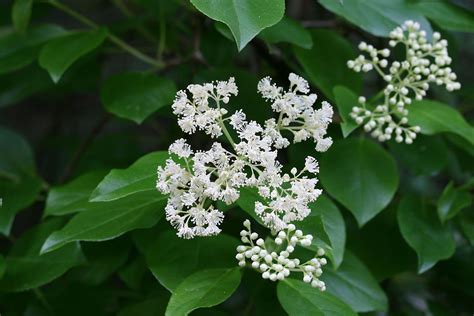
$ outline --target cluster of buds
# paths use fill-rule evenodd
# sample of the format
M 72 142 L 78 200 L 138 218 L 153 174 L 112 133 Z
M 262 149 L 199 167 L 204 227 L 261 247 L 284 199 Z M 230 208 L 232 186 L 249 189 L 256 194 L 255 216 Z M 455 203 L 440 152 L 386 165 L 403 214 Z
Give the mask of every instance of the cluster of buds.
M 238 245 L 236 259 L 238 260 L 241 267 L 246 266 L 247 260 L 251 262 L 251 266 L 262 273 L 262 278 L 274 281 L 286 279 L 292 272 L 299 272 L 303 274 L 303 281 L 311 284 L 312 287 L 317 288 L 323 291 L 326 289 L 325 283 L 318 278 L 323 274 L 322 268 L 328 261 L 322 257 L 325 253 L 323 249 L 319 248 L 316 253 L 316 257 L 303 263 L 297 258 L 289 258 L 299 244 L 304 247 L 310 246 L 313 239 L 312 235 L 304 235 L 302 231 L 297 229 L 293 224 L 289 224 L 286 229 L 277 232 L 274 240 L 275 248 L 281 248 L 280 252 L 269 250 L 264 241 L 256 232 L 252 232 L 250 220 L 246 220 L 243 224 L 245 228 L 240 234 L 243 245 Z
M 278 149 L 287 146 L 290 141 L 281 134 L 287 130 L 294 134 L 293 143 L 311 138 L 315 141 L 317 150 L 324 151 L 332 144 L 331 138 L 324 136 L 333 113 L 332 108 L 327 102 L 323 102 L 321 109 L 316 110 L 312 107 L 317 98 L 315 94 L 309 94 L 308 82 L 295 74 L 289 74 L 290 90 L 285 91 L 271 83 L 269 78 L 261 79 L 257 88 L 264 98 L 273 101 L 272 107 L 279 115 L 278 120 L 270 119 L 263 126 L 254 121 L 248 121 L 244 113 L 240 110 L 230 115 L 223 106 L 228 103 L 231 95 L 237 95 L 238 89 L 232 77 L 227 81 L 221 81 L 199 85 L 189 85 L 187 90 L 193 96 L 189 99 L 186 91 L 179 91 L 172 107 L 174 112 L 179 118 L 178 122 L 183 131 L 191 134 L 200 129 L 214 138 L 223 135 L 227 138 L 231 148 L 225 148 L 220 142 L 214 142 L 208 151 L 194 151 L 184 139 L 179 139 L 168 148 L 173 157 L 167 160 L 166 165 L 158 167 L 157 189 L 161 192 L 169 195 L 166 211 L 166 218 L 177 230 L 178 236 L 185 238 L 214 235 L 220 232 L 219 226 L 225 215 L 214 206 L 214 201 L 221 201 L 229 205 L 235 202 L 240 196 L 240 187 L 256 187 L 265 203 L 257 202 L 254 209 L 266 226 L 274 231 L 280 231 L 293 221 L 303 220 L 311 212 L 308 204 L 315 201 L 322 192 L 316 188 L 318 180 L 315 176 L 319 171 L 318 163 L 313 157 L 307 156 L 304 168 L 299 171 L 294 167 L 289 174 L 282 172 L 282 165 L 277 159 Z M 234 128 L 237 139 L 234 139 L 227 128 Z
M 391 55 L 391 51 L 387 48 L 380 50 L 364 42 L 359 43 L 359 49 L 367 55 L 359 55 L 355 60 L 348 61 L 348 67 L 357 72 L 368 72 L 374 70 L 381 76 L 386 83 L 383 93 L 383 100 L 371 106 L 364 97 L 359 97 L 359 106 L 354 106 L 350 116 L 360 125 L 364 125 L 364 129 L 380 141 L 390 140 L 395 133 L 395 141 L 411 144 L 420 130 L 419 126 L 408 126 L 408 112 L 407 105 L 411 104 L 413 99 L 422 100 L 426 95 L 431 83 L 438 85 L 444 85 L 448 91 L 460 90 L 461 84 L 456 81 L 457 77 L 449 66 L 452 61 L 448 54 L 447 48 L 448 44 L 446 40 L 442 39 L 438 32 L 433 33 L 431 41 L 428 40 L 426 32 L 420 29 L 419 23 L 407 20 L 402 26 L 398 27 L 390 33 L 389 46 L 394 47 L 400 44 L 405 46 L 405 60 L 389 62 L 387 58 Z

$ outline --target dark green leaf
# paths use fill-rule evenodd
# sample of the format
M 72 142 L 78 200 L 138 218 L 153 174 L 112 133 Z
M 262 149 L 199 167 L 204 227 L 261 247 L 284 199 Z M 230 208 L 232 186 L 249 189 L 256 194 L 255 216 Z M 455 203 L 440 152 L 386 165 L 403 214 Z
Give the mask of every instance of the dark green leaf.
M 131 241 L 125 237 L 103 242 L 81 243 L 82 250 L 87 260 L 87 263 L 71 271 L 74 279 L 88 285 L 98 285 L 103 282 L 108 278 L 119 268 L 126 262 L 132 245 Z
M 346 239 L 345 222 L 338 208 L 330 199 L 325 196 L 320 196 L 316 202 L 310 206 L 311 208 L 311 215 L 317 215 L 321 216 L 325 231 L 327 233 L 330 243 L 331 248 L 328 253 L 335 268 L 337 268 L 341 263 L 343 259 Z M 304 221 L 302 223 L 304 226 Z
M 2 200 L 0 208 L 0 233 L 7 235 L 10 233 L 11 226 L 16 213 L 34 202 L 42 186 L 42 180 L 37 176 L 35 164 L 32 150 L 24 138 L 13 132 L 0 127 L 0 148 L 2 148 L 2 153 L 0 156 L 0 197 Z
M 33 0 L 15 0 L 12 7 L 12 18 L 13 24 L 16 30 L 20 32 L 24 32 L 27 29 L 31 15 Z
M 240 189 L 240 196 L 237 202 L 238 206 L 248 214 L 255 220 L 260 224 L 264 226 L 262 219 L 255 212 L 255 201 L 265 202 L 263 198 L 258 194 L 258 190 L 255 188 L 244 187 Z
M 121 310 L 118 316 L 156 316 L 164 314 L 167 301 L 161 296 L 156 296 L 140 302 L 133 304 L 127 306 Z
M 426 175 L 436 174 L 446 167 L 448 163 L 448 149 L 443 139 L 439 136 L 430 136 L 420 135 L 416 137 L 416 142 L 414 146 L 406 146 L 406 144 L 398 143 L 393 141 L 388 143 L 391 152 L 395 155 L 402 165 L 416 175 L 421 175 L 428 174 Z
M 146 255 L 148 266 L 154 275 L 162 285 L 172 292 L 174 292 L 179 284 L 187 277 L 193 273 L 203 269 L 214 268 L 230 268 L 236 266 L 235 251 L 239 243 L 235 238 L 222 234 L 216 237 L 195 238 L 188 240 L 177 237 L 175 230 L 163 232 L 147 250 Z
M 376 280 L 364 263 L 350 252 L 347 252 L 343 262 L 337 271 L 332 270 L 329 268 L 325 270 L 322 276 L 322 280 L 326 283 L 327 291 L 345 302 L 356 312 L 383 311 L 387 310 L 388 306 L 387 298 L 385 294 L 378 284 Z
M 170 80 L 158 77 L 153 74 L 139 73 L 123 73 L 108 78 L 101 90 L 101 99 L 106 110 L 120 117 L 134 121 L 138 124 L 142 123 L 145 119 L 160 108 L 171 104 L 176 92 L 175 84 Z
M 413 3 L 416 10 L 417 10 L 441 27 L 447 30 L 467 32 L 474 32 L 474 14 L 445 0 L 419 0 Z
M 59 219 L 53 219 L 37 226 L 22 235 L 16 242 L 6 258 L 6 269 L 4 277 L 0 281 L 0 289 L 7 291 L 21 291 L 38 287 L 49 282 L 63 274 L 72 267 L 84 261 L 83 257 L 78 243 L 72 243 L 63 248 L 44 255 L 39 254 L 43 242 L 51 232 L 61 227 L 63 221 Z
M 237 267 L 232 269 L 212 269 L 199 271 L 186 278 L 176 289 L 172 295 L 168 304 L 165 315 L 168 316 L 178 316 L 187 315 L 192 311 L 198 308 L 207 307 L 211 307 L 219 304 L 226 300 L 237 288 L 240 284 L 241 278 L 240 272 Z
M 52 39 L 65 34 L 67 32 L 62 28 L 55 25 L 40 25 L 29 29 L 24 33 L 19 33 L 12 31 L 4 34 L 0 34 L 0 74 L 6 73 L 23 67 L 34 61 L 39 51 L 40 46 L 46 42 Z
M 272 44 L 284 42 L 296 45 L 306 49 L 310 49 L 313 44 L 310 32 L 303 27 L 296 21 L 288 17 L 284 17 L 281 21 L 274 25 L 262 31 L 259 36 L 268 43 Z
M 345 138 L 354 130 L 358 127 L 358 125 L 353 118 L 349 117 L 352 110 L 352 108 L 358 104 L 358 96 L 349 89 L 342 86 L 336 86 L 333 90 L 334 95 L 337 108 L 342 119 L 341 126 L 342 133 L 344 138 Z
M 130 288 L 134 290 L 138 290 L 143 278 L 148 270 L 145 261 L 142 256 L 138 256 L 135 260 L 129 263 L 123 267 L 117 272 L 121 280 Z
M 355 92 L 359 92 L 362 86 L 362 80 L 360 75 L 349 69 L 346 65 L 347 60 L 355 58 L 356 56 L 351 44 L 345 39 L 333 31 L 323 30 L 312 31 L 313 46 L 311 50 L 304 49 L 295 47 L 295 54 L 299 62 L 309 77 L 310 81 L 314 84 L 330 99 L 334 102 L 333 88 L 338 85 L 343 85 Z
M 323 186 L 327 192 L 351 211 L 356 218 L 360 226 L 364 225 L 379 212 L 386 207 L 393 197 L 396 191 L 398 184 L 398 174 L 395 162 L 392 157 L 388 154 L 378 145 L 371 141 L 364 139 L 346 139 L 335 143 L 323 157 L 321 161 L 321 169 L 320 178 Z
M 45 242 L 42 248 L 42 253 L 46 253 L 54 250 L 74 241 L 100 241 L 112 239 L 134 229 L 151 227 L 156 224 L 164 213 L 164 208 L 166 197 L 161 195 L 157 192 L 142 192 L 133 196 L 133 199 L 128 197 L 111 202 L 92 202 L 86 203 L 83 210 L 72 218 L 62 229 L 51 234 Z
M 396 27 L 402 24 L 407 20 L 413 20 L 421 23 L 422 28 L 430 34 L 431 28 L 428 22 L 421 13 L 409 5 L 408 1 L 402 0 L 392 0 L 388 1 L 382 0 L 345 0 L 341 1 L 329 0 L 319 0 L 319 3 L 332 12 L 343 17 L 355 25 L 377 36 L 383 36 L 388 37 L 389 33 Z
M 90 200 L 94 202 L 103 201 L 111 201 L 141 192 L 150 191 L 156 191 L 156 170 L 159 165 L 165 166 L 164 165 L 169 156 L 168 152 L 161 151 L 148 154 L 140 158 L 129 167 L 125 169 L 114 169 L 100 182 L 90 196 Z
M 97 30 L 71 33 L 59 38 L 53 40 L 44 45 L 40 52 L 39 59 L 39 65 L 48 71 L 53 81 L 57 83 L 66 70 L 76 61 L 81 57 L 92 51 L 102 44 L 107 35 L 107 31 L 103 28 Z
M 361 229 L 356 231 L 352 231 L 348 240 L 348 248 L 364 261 L 377 280 L 381 281 L 416 267 L 416 255 L 403 238 L 400 232 L 397 221 L 397 213 L 395 207 L 389 207 L 387 210 L 379 214 L 371 221 Z
M 191 3 L 200 11 L 204 14 L 213 19 L 222 22 L 228 26 L 232 32 L 239 50 L 241 50 L 262 30 L 275 24 L 281 20 L 284 14 L 285 8 L 285 2 L 282 0 L 262 0 L 258 1 L 246 0 L 191 0 Z
M 439 260 L 446 259 L 452 256 L 455 250 L 455 243 L 452 235 L 448 227 L 442 225 L 436 215 L 435 209 L 418 199 L 413 197 L 406 197 L 400 203 L 398 210 L 398 221 L 402 235 L 407 242 L 416 252 L 418 256 L 418 272 L 423 273 L 435 265 Z
M 459 217 L 460 226 L 462 231 L 472 246 L 474 246 L 474 213 L 472 209 L 470 211 L 463 214 Z
M 64 185 L 56 187 L 52 187 L 49 191 L 43 216 L 54 215 L 62 215 L 79 212 L 87 208 L 87 203 L 92 192 L 105 175 L 105 171 L 94 171 L 82 175 L 70 182 Z
M 0 253 L 0 280 L 2 279 L 5 272 L 6 266 L 5 258 Z
M 343 316 L 357 315 L 351 308 L 338 298 L 326 292 L 322 292 L 318 289 L 311 287 L 311 285 L 295 279 L 286 279 L 277 283 L 277 291 L 278 298 L 285 311 L 291 316 L 311 315 L 314 316 L 336 316 L 345 315 Z
M 474 145 L 474 127 L 468 124 L 459 112 L 453 108 L 445 104 L 435 101 L 426 100 L 422 101 L 415 101 L 410 107 L 408 116 L 409 124 L 413 126 L 420 126 L 422 134 L 432 135 L 437 133 L 448 132 L 456 134 L 466 139 L 472 145 Z
M 451 181 L 445 188 L 437 203 L 437 209 L 439 217 L 442 223 L 458 214 L 462 209 L 467 207 L 472 204 L 472 199 L 470 193 L 464 190 L 455 188 Z

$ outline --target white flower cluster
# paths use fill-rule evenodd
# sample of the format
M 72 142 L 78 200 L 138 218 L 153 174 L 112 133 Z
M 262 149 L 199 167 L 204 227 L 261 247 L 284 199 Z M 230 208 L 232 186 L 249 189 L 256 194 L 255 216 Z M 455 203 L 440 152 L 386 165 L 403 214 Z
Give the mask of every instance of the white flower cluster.
M 237 247 L 237 253 L 236 258 L 239 262 L 240 266 L 244 267 L 249 259 L 253 268 L 261 272 L 264 279 L 269 279 L 272 281 L 282 280 L 290 275 L 291 272 L 299 272 L 303 273 L 303 281 L 322 291 L 326 289 L 325 283 L 318 278 L 323 274 L 322 268 L 327 262 L 326 258 L 321 258 L 325 253 L 322 247 L 318 249 L 315 257 L 308 261 L 303 263 L 297 258 L 290 258 L 290 255 L 295 251 L 295 246 L 300 245 L 305 247 L 310 246 L 313 238 L 313 235 L 305 235 L 292 224 L 288 225 L 286 229 L 278 232 L 273 242 L 283 250 L 278 252 L 269 250 L 265 244 L 264 240 L 260 238 L 258 234 L 252 231 L 250 221 L 246 220 L 244 223 L 245 229 L 240 232 L 241 239 L 244 244 Z
M 300 142 L 312 138 L 316 144 L 316 150 L 322 152 L 326 151 L 332 144 L 332 139 L 326 136 L 328 124 L 332 121 L 333 111 L 331 105 L 327 102 L 323 100 L 321 109 L 315 110 L 313 106 L 317 99 L 317 94 L 307 94 L 310 92 L 308 82 L 299 76 L 293 73 L 289 75 L 290 87 L 288 91 L 285 91 L 281 88 L 271 83 L 271 78 L 267 77 L 261 80 L 258 85 L 258 91 L 265 99 L 272 102 L 271 106 L 273 111 L 279 113 L 278 120 L 270 119 L 265 122 L 265 129 L 264 134 L 270 136 L 274 143 L 276 148 L 282 148 L 287 147 L 290 143 L 288 139 L 282 136 L 281 131 L 289 131 L 294 135 L 293 142 Z
M 166 218 L 177 230 L 180 237 L 186 238 L 214 235 L 220 232 L 219 226 L 223 219 L 223 213 L 214 207 L 213 201 L 221 201 L 229 205 L 235 202 L 240 196 L 240 187 L 256 187 L 264 202 L 256 202 L 255 210 L 265 224 L 274 231 L 279 231 L 287 227 L 290 222 L 303 219 L 311 213 L 307 203 L 315 201 L 322 192 L 316 188 L 318 181 L 314 175 L 319 172 L 318 162 L 312 157 L 307 157 L 304 168 L 299 171 L 294 167 L 289 174 L 282 172 L 282 166 L 277 159 L 277 149 L 288 145 L 289 141 L 280 134 L 282 130 L 291 130 L 295 136 L 294 143 L 310 137 L 315 140 L 317 149 L 326 150 L 332 142 L 330 138 L 324 136 L 332 115 L 332 107 L 325 102 L 319 111 L 312 108 L 317 95 L 300 95 L 296 92 L 308 93 L 308 83 L 300 77 L 290 73 L 291 92 L 282 93 L 282 89 L 270 84 L 270 80 L 266 77 L 258 85 L 259 90 L 266 98 L 274 101 L 273 108 L 281 114 L 277 121 L 268 120 L 265 127 L 254 121 L 248 121 L 244 113 L 240 110 L 227 117 L 227 110 L 220 107 L 229 101 L 230 94 L 236 95 L 238 91 L 233 78 L 223 81 L 201 85 L 189 85 L 188 90 L 192 95 L 192 101 L 188 99 L 186 92 L 179 91 L 172 108 L 179 117 L 179 124 L 186 133 L 193 133 L 197 130 L 202 130 L 213 137 L 224 135 L 232 146 L 232 150 L 225 149 L 219 142 L 215 142 L 208 151 L 193 151 L 184 139 L 179 139 L 169 147 L 170 153 L 176 155 L 173 159 L 169 159 L 164 167 L 158 167 L 157 189 L 164 194 L 170 194 L 166 208 Z M 238 141 L 233 140 L 226 124 L 234 128 Z M 299 124 L 294 130 L 288 129 L 295 124 Z M 303 133 L 308 136 L 297 136 Z
M 408 110 L 405 106 L 411 104 L 413 98 L 420 101 L 425 97 L 431 83 L 444 86 L 450 92 L 461 88 L 460 82 L 456 82 L 457 76 L 449 66 L 452 61 L 447 51 L 448 42 L 440 36 L 439 32 L 433 32 L 432 41 L 428 41 L 426 32 L 420 29 L 419 23 L 407 20 L 402 26 L 398 27 L 390 33 L 389 46 L 394 47 L 400 44 L 405 45 L 406 58 L 402 61 L 394 61 L 390 63 L 386 58 L 392 53 L 389 49 L 379 50 L 364 42 L 359 43 L 359 49 L 369 56 L 361 55 L 354 60 L 348 61 L 348 67 L 357 72 L 367 72 L 374 69 L 387 83 L 383 91 L 383 101 L 371 108 L 364 97 L 359 98 L 360 106 L 353 107 L 351 117 L 359 124 L 364 124 L 364 129 L 380 141 L 390 140 L 395 132 L 395 141 L 411 144 L 420 130 L 418 126 L 408 126 Z

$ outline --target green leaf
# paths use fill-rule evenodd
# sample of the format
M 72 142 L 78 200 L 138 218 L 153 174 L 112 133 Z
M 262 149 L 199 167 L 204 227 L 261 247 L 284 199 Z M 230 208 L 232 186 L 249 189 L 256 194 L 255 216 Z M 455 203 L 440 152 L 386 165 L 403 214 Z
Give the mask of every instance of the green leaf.
M 55 25 L 40 25 L 29 29 L 24 33 L 20 33 L 12 31 L 4 34 L 0 34 L 0 74 L 2 74 L 16 70 L 28 65 L 34 61 L 42 44 L 52 39 L 65 34 L 67 32 L 62 28 Z
M 342 133 L 344 138 L 350 135 L 358 126 L 354 119 L 349 116 L 351 112 L 353 107 L 358 105 L 358 96 L 349 89 L 343 86 L 336 86 L 333 91 L 335 98 L 336 105 L 339 111 L 339 115 L 340 115 L 342 119 L 341 126 Z
M 387 210 L 379 214 L 371 221 L 361 229 L 352 232 L 348 241 L 348 248 L 358 256 L 368 267 L 377 280 L 382 281 L 398 274 L 404 271 L 411 270 L 416 267 L 416 254 L 409 246 L 402 237 L 397 221 L 397 211 L 395 207 L 389 207 Z
M 259 201 L 263 203 L 265 202 L 263 198 L 259 194 L 257 188 L 244 187 L 240 189 L 240 196 L 237 201 L 237 205 L 248 214 L 261 225 L 264 226 L 262 219 L 255 212 L 255 201 Z
M 413 126 L 420 126 L 422 134 L 432 135 L 437 133 L 448 132 L 456 134 L 464 138 L 472 145 L 474 145 L 474 127 L 468 124 L 459 112 L 453 108 L 445 104 L 436 101 L 426 100 L 413 102 L 413 103 L 410 107 L 408 117 L 409 124 Z
M 38 287 L 50 282 L 63 274 L 72 267 L 77 265 L 83 262 L 83 257 L 78 243 L 70 244 L 63 248 L 41 256 L 39 252 L 44 241 L 51 232 L 61 227 L 63 221 L 57 218 L 43 223 L 26 232 L 15 242 L 13 247 L 6 258 L 6 269 L 4 277 L 0 281 L 0 289 L 6 291 L 22 291 Z
M 81 243 L 82 250 L 87 260 L 87 263 L 71 271 L 72 278 L 84 284 L 97 286 L 106 280 L 119 268 L 127 261 L 132 244 L 130 240 L 125 237 L 115 239 L 103 242 L 99 242 Z
M 191 3 L 200 11 L 207 16 L 214 20 L 222 22 L 228 26 L 232 32 L 239 51 L 243 49 L 256 35 L 264 29 L 273 25 L 280 21 L 283 17 L 285 9 L 285 4 L 284 0 L 261 0 L 257 1 L 247 0 L 191 0 Z
M 402 235 L 409 245 L 416 251 L 418 258 L 418 272 L 423 273 L 435 265 L 439 260 L 446 259 L 452 256 L 455 250 L 455 242 L 451 233 L 448 227 L 441 224 L 436 216 L 435 209 L 431 207 L 419 199 L 412 197 L 406 197 L 400 203 L 398 210 L 398 222 Z
M 165 309 L 167 302 L 167 298 L 160 295 L 150 298 L 135 304 L 129 305 L 121 309 L 118 316 L 145 316 L 164 315 Z
M 0 207 L 0 233 L 9 235 L 13 220 L 17 212 L 27 207 L 34 202 L 42 186 L 42 180 L 37 176 L 36 171 L 35 163 L 32 150 L 24 138 L 17 134 L 9 130 L 0 127 L 0 146 L 2 153 L 0 156 L 0 197 L 2 200 Z
M 327 233 L 330 243 L 331 248 L 328 253 L 335 268 L 337 268 L 341 263 L 343 259 L 346 239 L 345 223 L 340 211 L 334 203 L 330 199 L 325 196 L 320 196 L 316 202 L 311 205 L 311 216 L 317 215 L 321 216 L 325 231 Z M 301 223 L 304 227 L 305 220 Z M 305 233 L 309 233 L 309 231 L 304 230 Z
M 323 30 L 315 30 L 311 32 L 314 45 L 311 50 L 295 47 L 295 54 L 299 62 L 309 77 L 310 81 L 314 84 L 330 99 L 334 101 L 333 88 L 338 85 L 346 86 L 357 93 L 361 90 L 362 84 L 362 78 L 359 74 L 349 69 L 346 64 L 347 60 L 355 58 L 356 56 L 351 44 L 345 39 L 333 31 Z
M 467 207 L 471 205 L 472 201 L 471 196 L 469 192 L 461 189 L 455 189 L 451 181 L 444 189 L 442 194 L 439 198 L 437 202 L 437 209 L 439 217 L 442 223 L 446 223 L 446 220 L 450 219 L 459 213 L 462 209 Z
M 387 297 L 368 268 L 354 255 L 350 252 L 347 252 L 343 262 L 337 271 L 327 268 L 322 275 L 322 280 L 326 283 L 327 291 L 340 299 L 350 306 L 355 312 L 386 311 L 388 307 L 388 302 Z
M 222 234 L 215 237 L 196 238 L 188 240 L 177 237 L 175 230 L 171 231 L 166 231 L 159 235 L 155 242 L 148 247 L 146 255 L 148 266 L 158 281 L 171 292 L 175 292 L 179 284 L 187 277 L 193 273 L 203 269 L 214 268 L 230 268 L 236 266 L 235 250 L 239 243 L 235 238 Z
M 168 304 L 165 315 L 168 316 L 178 316 L 187 315 L 192 311 L 198 308 L 215 306 L 223 302 L 236 290 L 240 283 L 241 279 L 240 271 L 237 267 L 232 269 L 212 269 L 199 271 L 186 278 L 176 289 L 172 295 Z
M 163 78 L 158 77 L 153 74 L 141 73 L 121 73 L 107 79 L 101 90 L 101 100 L 106 110 L 122 118 L 128 119 L 140 124 L 149 116 L 160 108 L 172 103 L 176 90 L 174 82 Z
M 410 170 L 414 175 L 430 175 L 439 173 L 442 170 L 448 165 L 448 149 L 441 136 L 433 136 L 417 135 L 415 146 L 406 146 L 406 144 L 399 143 L 393 142 L 395 141 L 387 142 L 391 151 L 404 167 Z
M 362 139 L 347 139 L 335 142 L 334 144 L 322 158 L 320 178 L 323 186 L 329 194 L 351 211 L 356 218 L 359 226 L 362 226 L 388 205 L 395 193 L 398 185 L 399 177 L 395 162 L 391 156 L 378 145 L 371 141 Z
M 388 37 L 389 33 L 396 27 L 402 24 L 407 20 L 411 20 L 419 22 L 423 30 L 431 34 L 431 28 L 429 23 L 420 12 L 410 6 L 409 2 L 405 0 L 345 0 L 341 1 L 329 0 L 319 0 L 319 3 L 328 10 L 338 15 L 343 17 L 353 24 L 374 35 Z
M 4 256 L 0 254 L 0 281 L 3 277 L 6 269 L 6 264 Z
M 270 44 L 272 44 L 284 42 L 296 45 L 306 49 L 310 49 L 313 44 L 310 32 L 303 27 L 296 21 L 288 17 L 283 17 L 278 23 L 262 31 L 259 36 L 265 41 Z
M 89 53 L 101 45 L 107 35 L 107 30 L 102 28 L 97 30 L 80 32 L 74 32 L 48 42 L 41 50 L 39 56 L 39 64 L 42 68 L 46 69 L 55 83 L 57 83 L 66 70 L 76 61 L 81 57 Z
M 130 288 L 134 290 L 138 290 L 145 275 L 148 270 L 143 256 L 137 256 L 137 258 L 124 266 L 117 272 L 121 280 Z
M 126 169 L 115 169 L 109 172 L 105 178 L 99 183 L 90 196 L 90 201 L 94 202 L 103 201 L 111 201 L 141 192 L 150 191 L 156 191 L 156 171 L 158 166 L 164 166 L 169 156 L 168 152 L 162 151 L 147 154 L 139 159 Z
M 49 215 L 62 215 L 80 212 L 87 208 L 87 203 L 92 192 L 105 175 L 105 171 L 94 171 L 82 175 L 70 182 L 64 185 L 56 187 L 52 187 L 49 191 L 43 216 L 45 217 Z
M 111 202 L 89 202 L 84 205 L 84 210 L 73 217 L 62 229 L 51 234 L 45 242 L 41 250 L 42 253 L 47 253 L 74 241 L 100 241 L 112 239 L 121 235 L 131 230 L 141 228 L 147 228 L 155 225 L 164 213 L 164 208 L 166 197 L 156 192 L 141 192 L 128 199 L 128 197 Z
M 443 0 L 419 0 L 413 3 L 413 7 L 442 28 L 448 30 L 466 32 L 474 32 L 474 14 L 469 11 Z
M 12 18 L 13 24 L 16 30 L 20 32 L 24 32 L 27 28 L 30 20 L 32 9 L 33 0 L 15 0 L 12 7 Z
M 343 316 L 357 315 L 349 306 L 338 298 L 326 292 L 322 292 L 318 289 L 311 287 L 311 285 L 299 280 L 291 279 L 287 279 L 278 282 L 277 289 L 277 295 L 281 304 L 287 313 L 291 316 L 311 315 L 314 316 L 336 316 L 345 315 Z
M 470 213 L 465 212 L 459 217 L 459 221 L 461 229 L 465 236 L 472 246 L 474 246 L 474 213 L 472 209 Z

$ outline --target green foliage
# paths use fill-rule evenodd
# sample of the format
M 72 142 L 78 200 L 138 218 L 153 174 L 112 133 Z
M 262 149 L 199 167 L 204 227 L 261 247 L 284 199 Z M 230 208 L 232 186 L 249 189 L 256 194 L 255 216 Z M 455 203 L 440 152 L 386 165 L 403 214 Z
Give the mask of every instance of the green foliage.
M 447 225 L 442 225 L 436 215 L 434 207 L 430 207 L 427 203 L 413 197 L 407 197 L 401 201 L 398 210 L 398 221 L 400 226 L 400 230 L 407 243 L 417 252 L 418 258 L 418 272 L 423 273 L 435 265 L 439 260 L 448 258 L 453 255 L 455 248 L 455 242 L 451 232 Z
M 191 275 L 181 282 L 172 295 L 167 307 L 165 315 L 170 316 L 187 315 L 192 311 L 198 308 L 214 306 L 224 301 L 236 290 L 240 283 L 240 271 L 236 268 L 231 269 L 216 269 L 202 270 Z
M 277 23 L 282 19 L 285 9 L 285 4 L 283 0 L 264 0 L 256 2 L 249 0 L 227 0 L 223 1 L 207 0 L 191 0 L 191 3 L 200 11 L 212 19 L 222 22 L 230 28 L 236 43 L 240 52 L 260 31 Z
M 474 117 L 472 72 L 474 13 L 469 1 L 427 0 L 332 0 L 294 1 L 272 0 L 180 0 L 48 1 L 18 0 L 0 3 L 0 312 L 2 316 L 29 315 L 255 315 L 470 315 L 474 309 L 474 179 Z M 250 266 L 250 257 L 242 267 L 236 257 L 243 221 L 248 219 L 271 253 L 283 250 L 255 210 L 255 202 L 266 202 L 255 188 L 240 188 L 240 198 L 233 204 L 213 203 L 226 217 L 217 236 L 180 239 L 165 210 L 168 196 L 157 192 L 157 168 L 176 156 L 167 152 L 170 143 L 184 137 L 195 151 L 208 150 L 214 141 L 231 150 L 232 144 L 222 136 L 212 139 L 200 132 L 188 136 L 181 130 L 171 107 L 178 91 L 191 85 L 234 77 L 240 93 L 223 106 L 231 113 L 239 109 L 258 124 L 279 116 L 255 90 L 260 79 L 269 75 L 276 85 L 286 87 L 290 71 L 309 80 L 311 93 L 317 93 L 316 109 L 325 101 L 331 103 L 335 114 L 327 132 L 334 144 L 325 152 L 318 152 L 309 139 L 277 151 L 283 174 L 302 170 L 306 156 L 314 156 L 319 163 L 318 187 L 323 193 L 309 206 L 310 214 L 294 225 L 314 237 L 288 256 L 310 261 L 320 249 L 324 250 L 321 279 L 327 288 L 324 292 L 302 281 L 302 271 L 292 271 L 288 278 L 271 282 Z M 407 104 L 408 125 L 421 127 L 412 145 L 397 142 L 395 136 L 383 143 L 372 139 L 350 115 L 361 95 L 374 96 L 366 101 L 369 107 L 384 103 L 384 92 L 379 90 L 393 80 L 355 73 L 346 62 L 357 57 L 356 49 L 361 40 L 375 47 L 389 47 L 388 33 L 406 20 L 419 21 L 430 39 L 436 30 L 449 41 L 450 66 L 462 85 L 459 91 L 446 92 L 433 82 L 423 100 Z M 396 46 L 387 60 L 400 60 L 405 53 Z M 195 162 L 181 160 L 181 166 L 191 168 Z
M 62 37 L 50 41 L 45 45 L 41 49 L 38 60 L 40 66 L 47 70 L 54 82 L 57 83 L 66 70 L 76 61 L 81 57 L 94 50 L 103 42 L 107 35 L 107 31 L 104 29 L 99 29 L 99 30 L 69 33 Z
M 277 289 L 278 298 L 286 312 L 290 315 L 319 315 L 323 316 L 328 315 L 334 316 L 339 315 L 357 315 L 351 308 L 338 298 L 328 293 L 322 293 L 316 290 L 309 285 L 301 281 L 292 279 L 288 279 L 282 282 L 279 282 Z
M 395 163 L 392 157 L 379 146 L 371 141 L 363 139 L 348 139 L 342 141 L 336 142 L 332 147 L 324 156 L 321 162 L 321 178 L 322 184 L 329 194 L 351 211 L 357 220 L 358 224 L 362 226 L 388 205 L 392 199 L 398 186 L 398 174 Z

